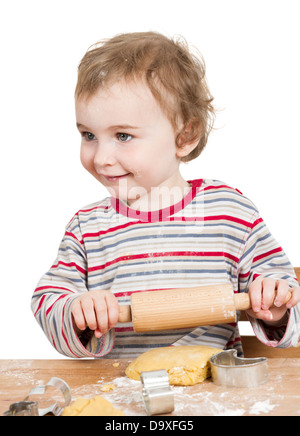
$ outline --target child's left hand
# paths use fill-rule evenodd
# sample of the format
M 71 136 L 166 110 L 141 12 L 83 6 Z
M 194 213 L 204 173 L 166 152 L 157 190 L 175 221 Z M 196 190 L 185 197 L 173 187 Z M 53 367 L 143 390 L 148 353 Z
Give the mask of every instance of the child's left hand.
M 300 287 L 290 288 L 287 280 L 258 277 L 251 284 L 249 288 L 249 293 L 252 309 L 247 311 L 247 312 L 251 317 L 265 321 L 269 323 L 276 323 L 284 317 L 288 309 L 293 307 L 300 302 Z M 292 296 L 290 300 L 285 305 L 284 302 L 288 296 L 288 292 L 291 292 Z

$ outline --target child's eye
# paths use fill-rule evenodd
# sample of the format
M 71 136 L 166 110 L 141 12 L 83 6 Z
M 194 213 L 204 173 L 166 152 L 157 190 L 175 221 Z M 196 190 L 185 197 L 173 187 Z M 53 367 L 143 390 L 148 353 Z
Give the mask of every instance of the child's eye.
M 124 142 L 126 142 L 130 140 L 131 138 L 132 140 L 132 136 L 128 134 L 124 133 L 117 133 L 117 135 L 116 135 L 119 141 Z
M 96 139 L 95 135 L 90 132 L 83 132 L 82 135 L 87 141 L 92 141 Z

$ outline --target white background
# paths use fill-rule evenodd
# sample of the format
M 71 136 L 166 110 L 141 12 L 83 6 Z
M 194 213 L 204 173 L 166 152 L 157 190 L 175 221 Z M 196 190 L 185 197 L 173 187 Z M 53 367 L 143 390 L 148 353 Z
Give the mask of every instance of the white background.
M 217 130 L 211 135 L 207 148 L 197 160 L 183 166 L 183 173 L 188 179 L 206 177 L 222 180 L 239 189 L 256 204 L 270 229 L 287 253 L 294 266 L 300 266 L 299 193 L 299 164 L 300 66 L 299 49 L 300 33 L 299 18 L 300 6 L 298 0 L 150 0 L 112 0 L 108 1 L 94 0 L 12 0 L 1 3 L 0 50 L 1 62 L 0 66 L 1 180 L 1 253 L 0 358 L 59 358 L 34 319 L 30 309 L 31 295 L 41 275 L 48 270 L 54 260 L 65 226 L 74 213 L 83 206 L 103 198 L 108 193 L 81 166 L 79 159 L 80 138 L 75 126 L 73 93 L 76 81 L 77 66 L 88 47 L 97 41 L 123 32 L 156 30 L 170 36 L 180 34 L 201 51 L 206 61 L 209 85 L 219 111 L 216 123 Z

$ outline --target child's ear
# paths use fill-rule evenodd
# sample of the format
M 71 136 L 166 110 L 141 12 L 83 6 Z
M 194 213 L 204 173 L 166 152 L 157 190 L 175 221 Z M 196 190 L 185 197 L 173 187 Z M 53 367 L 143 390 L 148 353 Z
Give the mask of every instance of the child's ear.
M 190 125 L 189 125 L 178 134 L 176 142 L 177 146 L 177 150 L 176 153 L 177 157 L 182 158 L 183 158 L 189 155 L 197 146 L 198 145 L 201 138 L 201 128 L 195 129 Z
M 184 143 L 186 144 L 179 146 L 181 147 L 177 147 L 177 149 L 176 153 L 177 157 L 182 158 L 188 156 L 197 146 L 199 142 L 199 140 L 195 141 L 197 142 L 188 143 Z

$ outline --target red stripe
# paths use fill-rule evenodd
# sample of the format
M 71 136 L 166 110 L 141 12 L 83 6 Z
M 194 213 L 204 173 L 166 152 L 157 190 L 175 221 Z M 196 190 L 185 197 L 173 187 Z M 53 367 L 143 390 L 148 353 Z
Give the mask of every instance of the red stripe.
M 243 225 L 247 227 L 252 227 L 252 223 L 232 216 L 226 215 L 214 215 L 216 216 L 211 216 L 205 217 L 204 221 L 219 220 L 226 220 L 238 223 Z
M 81 356 L 76 355 L 72 350 L 66 337 L 64 333 L 63 327 L 64 323 L 65 306 L 67 302 L 66 302 L 63 308 L 62 315 L 62 328 L 61 333 L 62 331 L 62 336 L 67 346 L 70 351 L 75 357 L 79 358 Z
M 259 218 L 253 222 L 252 228 L 253 228 L 258 224 L 264 221 L 263 220 L 262 218 Z
M 105 230 L 93 233 L 86 233 L 82 235 L 84 239 L 85 238 L 99 236 L 105 235 L 105 234 L 109 233 L 129 227 L 137 224 L 141 224 L 140 220 L 136 222 L 131 222 L 121 225 Z
M 45 298 L 46 298 L 46 294 L 44 294 L 42 298 L 41 298 L 37 309 L 34 314 L 34 318 L 40 309 L 43 303 Z
M 239 274 L 239 278 L 247 278 L 250 274 L 251 271 L 247 271 L 249 272 L 243 274 Z
M 34 293 L 37 292 L 41 290 L 48 289 L 57 289 L 64 290 L 69 292 L 74 293 L 74 291 L 72 291 L 69 289 L 63 287 L 53 286 L 41 286 L 43 287 L 39 287 L 35 289 Z
M 185 256 L 202 257 L 225 257 L 230 259 L 238 263 L 238 258 L 228 253 L 224 252 L 162 252 L 156 253 L 149 253 L 134 255 L 123 256 L 115 259 L 102 265 L 92 267 L 88 268 L 88 272 L 100 270 L 119 262 L 130 260 L 135 260 L 148 258 L 165 257 L 181 257 Z
M 56 265 L 52 265 L 51 269 L 52 268 L 56 268 L 60 265 L 66 266 L 68 267 L 72 267 L 74 266 L 77 270 L 85 275 L 86 275 L 86 270 L 85 270 L 79 266 L 75 263 L 74 262 L 66 263 L 62 261 L 59 261 Z
M 261 274 L 259 274 L 255 273 L 253 276 L 253 281 L 257 278 L 261 276 Z
M 233 191 L 238 191 L 230 186 L 226 185 L 222 185 L 216 186 L 210 185 L 208 186 L 203 189 L 204 191 L 209 190 L 216 190 L 225 188 Z
M 133 327 L 125 327 L 119 328 L 115 327 L 115 332 L 133 332 Z
M 108 207 L 103 205 L 99 205 L 92 208 L 88 209 L 83 209 L 79 210 L 78 214 L 79 213 L 84 213 L 92 211 L 97 209 L 101 209 L 106 210 L 107 208 Z
M 130 297 L 133 293 L 144 292 L 146 291 L 149 292 L 161 290 L 166 290 L 173 289 L 175 288 L 166 288 L 162 289 L 160 288 L 156 288 L 154 289 L 150 289 L 144 290 L 146 289 L 131 291 L 129 291 L 114 293 L 115 298 L 116 297 Z
M 254 263 L 259 260 L 269 256 L 276 253 L 282 252 L 282 248 L 280 247 L 277 248 L 272 250 L 271 250 L 268 252 L 262 254 L 253 258 L 253 263 Z
M 82 240 L 80 240 L 71 232 L 66 231 L 65 234 L 66 236 L 70 236 L 80 243 L 80 244 L 84 244 L 84 241 Z
M 60 299 L 65 297 L 69 295 L 65 294 L 62 294 L 50 307 L 46 310 L 46 316 L 48 316 L 48 315 L 52 309 L 53 307 Z

